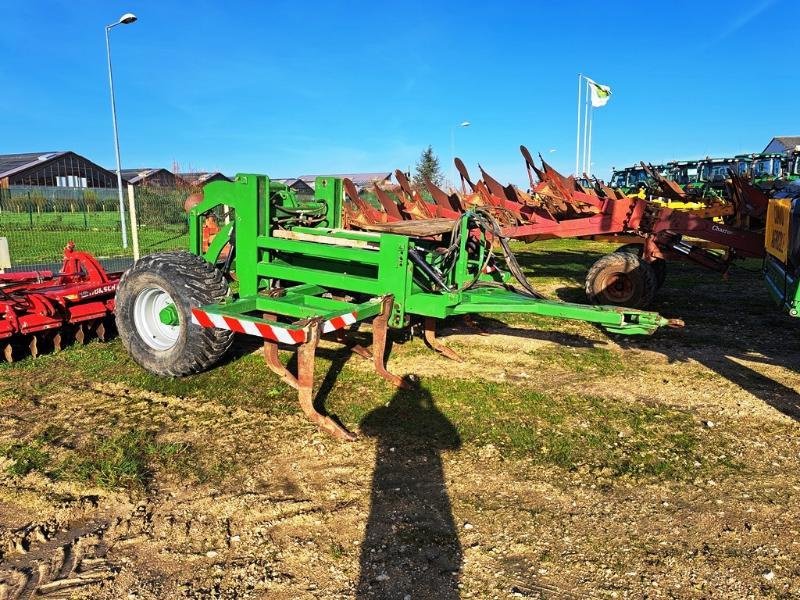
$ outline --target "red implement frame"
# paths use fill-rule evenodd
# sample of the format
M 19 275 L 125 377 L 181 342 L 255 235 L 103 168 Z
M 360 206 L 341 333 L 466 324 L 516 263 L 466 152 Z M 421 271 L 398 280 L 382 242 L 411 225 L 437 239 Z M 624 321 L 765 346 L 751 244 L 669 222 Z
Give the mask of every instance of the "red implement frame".
M 8 362 L 14 361 L 16 346 L 25 345 L 34 357 L 39 353 L 41 341 L 46 341 L 57 351 L 61 349 L 65 327 L 69 329 L 76 342 L 83 343 L 90 331 L 102 339 L 106 336 L 106 320 L 112 316 L 115 307 L 114 296 L 121 274 L 108 274 L 91 254 L 75 250 L 74 243 L 70 242 L 64 250 L 62 270 L 58 273 L 47 271 L 36 271 L 20 273 L 0 274 L 0 349 Z

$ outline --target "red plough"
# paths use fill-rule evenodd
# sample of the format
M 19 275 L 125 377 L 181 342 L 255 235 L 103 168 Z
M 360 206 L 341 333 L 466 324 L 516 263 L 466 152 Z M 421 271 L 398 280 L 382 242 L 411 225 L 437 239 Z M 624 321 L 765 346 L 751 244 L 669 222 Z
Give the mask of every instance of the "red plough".
M 113 326 L 114 296 L 121 274 L 108 274 L 91 254 L 75 250 L 74 243 L 70 242 L 64 250 L 61 272 L 40 271 L 0 274 L 0 349 L 5 360 L 12 362 L 16 359 L 20 350 L 29 352 L 34 358 L 43 351 L 59 351 L 63 345 L 73 340 L 83 344 L 92 335 L 102 340 L 107 336 L 109 327 Z

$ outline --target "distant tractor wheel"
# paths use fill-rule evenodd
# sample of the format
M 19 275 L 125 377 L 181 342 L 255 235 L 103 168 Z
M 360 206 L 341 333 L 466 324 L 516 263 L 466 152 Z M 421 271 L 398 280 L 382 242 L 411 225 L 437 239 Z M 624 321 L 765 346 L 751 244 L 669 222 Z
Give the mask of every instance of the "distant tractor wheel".
M 649 263 L 655 274 L 659 290 L 663 285 L 666 278 L 667 268 L 665 259 L 657 258 Z M 619 247 L 615 252 L 628 252 L 640 257 L 642 256 L 643 248 L 644 248 L 642 244 L 630 243 Z
M 192 322 L 191 313 L 192 308 L 219 302 L 228 295 L 228 284 L 220 271 L 198 256 L 182 251 L 157 253 L 143 258 L 135 263 L 121 278 L 116 295 L 116 322 L 122 342 L 136 362 L 149 371 L 158 375 L 181 376 L 202 371 L 212 366 L 225 354 L 233 339 L 233 332 L 227 330 L 204 328 Z
M 634 254 L 627 252 L 616 252 L 602 257 L 592 265 L 586 277 L 585 288 L 587 297 L 592 303 L 616 305 L 632 308 L 643 308 L 651 303 L 658 288 L 656 276 L 652 266 Z

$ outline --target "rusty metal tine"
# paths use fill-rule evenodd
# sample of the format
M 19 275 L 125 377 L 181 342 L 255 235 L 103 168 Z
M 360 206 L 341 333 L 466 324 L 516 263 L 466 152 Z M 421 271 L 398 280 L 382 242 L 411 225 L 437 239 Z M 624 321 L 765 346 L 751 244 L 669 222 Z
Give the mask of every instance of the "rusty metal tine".
M 343 183 L 346 195 L 365 219 L 371 223 L 381 223 L 386 221 L 386 214 L 382 213 L 371 206 L 360 196 L 352 181 L 348 178 L 344 178 Z
M 424 336 L 425 340 L 432 349 L 457 362 L 463 362 L 463 358 L 453 350 L 440 342 L 436 337 L 436 319 L 427 316 L 424 320 Z
M 333 340 L 346 346 L 352 352 L 365 359 L 370 360 L 372 359 L 372 354 L 368 349 L 359 344 L 351 345 L 347 335 L 347 329 L 340 329 L 333 332 L 332 336 Z
M 78 343 L 82 345 L 86 343 L 86 332 L 82 323 L 77 326 L 76 332 L 74 338 Z
M 388 322 L 392 312 L 393 300 L 393 296 L 385 296 L 382 302 L 382 310 L 380 314 L 374 318 L 372 322 L 373 340 L 372 349 L 371 347 L 375 371 L 381 376 L 394 386 L 407 389 L 411 386 L 402 378 L 389 372 L 386 367 L 386 347 L 388 335 Z
M 5 359 L 9 363 L 14 363 L 14 356 L 13 347 L 11 343 L 6 343 L 3 348 L 3 355 Z
M 413 195 L 413 191 L 410 183 L 404 172 L 397 168 L 394 173 L 397 181 L 403 191 L 409 195 Z
M 424 218 L 431 218 L 435 216 L 431 206 L 414 190 L 404 173 L 398 169 L 394 172 L 402 193 L 402 201 L 406 212 L 413 216 Z
M 284 366 L 280 360 L 278 343 L 274 341 L 265 339 L 263 349 L 263 353 L 265 361 L 270 370 L 276 374 L 287 384 L 298 390 L 298 382 L 296 377 Z M 268 313 L 263 313 L 263 318 L 267 320 L 276 320 L 276 315 Z
M 424 181 L 426 187 L 437 205 L 444 210 L 451 210 L 457 212 L 464 212 L 463 204 L 456 194 L 450 195 L 442 190 L 427 178 Z
M 277 342 L 265 340 L 263 348 L 264 358 L 267 366 L 287 384 L 296 389 L 299 389 L 298 379 L 280 362 Z
M 314 405 L 314 362 L 316 350 L 320 337 L 320 326 L 319 319 L 314 319 L 308 325 L 308 334 L 305 342 L 298 347 L 297 354 L 297 385 L 299 404 L 305 415 L 323 431 L 338 439 L 346 441 L 352 441 L 356 439 L 355 435 L 347 430 L 328 416 L 319 413 Z
M 526 163 L 526 169 L 529 179 L 531 191 L 535 188 L 536 184 L 534 181 L 532 173 L 531 174 L 532 168 L 536 172 L 537 170 L 533 162 L 533 159 L 528 149 L 524 145 L 520 145 L 520 150 L 523 156 Z
M 374 191 L 377 197 L 390 219 L 396 221 L 407 220 L 401 212 L 397 203 L 383 190 L 379 186 L 375 185 L 374 187 Z
M 61 331 L 57 331 L 54 335 L 52 339 L 53 343 L 54 352 L 60 352 L 62 348 L 62 336 Z
M 462 183 L 462 191 L 464 188 L 464 181 L 468 184 L 473 192 L 477 192 L 475 184 L 472 181 L 466 168 L 463 162 L 460 158 L 456 157 L 454 159 L 454 163 L 460 175 Z
M 29 347 L 30 353 L 33 358 L 37 358 L 38 354 L 38 337 L 34 333 L 31 337 L 28 347 Z
M 106 328 L 104 322 L 100 321 L 97 326 L 95 331 L 98 338 L 102 342 L 106 341 Z

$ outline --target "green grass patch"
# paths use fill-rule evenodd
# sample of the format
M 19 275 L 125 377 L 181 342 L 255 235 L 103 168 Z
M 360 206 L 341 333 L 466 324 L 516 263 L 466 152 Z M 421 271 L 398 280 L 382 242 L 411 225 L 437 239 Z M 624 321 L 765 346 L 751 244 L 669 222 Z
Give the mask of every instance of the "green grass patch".
M 627 367 L 627 363 L 619 353 L 601 347 L 579 348 L 559 345 L 551 347 L 527 351 L 526 353 L 536 359 L 540 364 L 549 366 L 553 365 L 577 373 L 590 373 L 600 375 L 611 375 L 623 372 Z
M 615 477 L 630 476 L 635 478 L 677 480 L 696 477 L 700 469 L 715 470 L 736 468 L 733 464 L 721 462 L 714 457 L 725 454 L 723 440 L 700 430 L 702 426 L 689 413 L 664 406 L 621 402 L 591 396 L 546 394 L 533 389 L 492 383 L 434 377 L 425 379 L 423 388 L 407 391 L 378 390 L 372 383 L 370 395 L 363 392 L 371 384 L 352 373 L 335 387 L 329 405 L 347 423 L 360 423 L 364 435 L 392 440 L 399 445 L 430 444 L 445 449 L 492 444 L 508 457 L 523 458 L 569 471 L 585 468 Z

